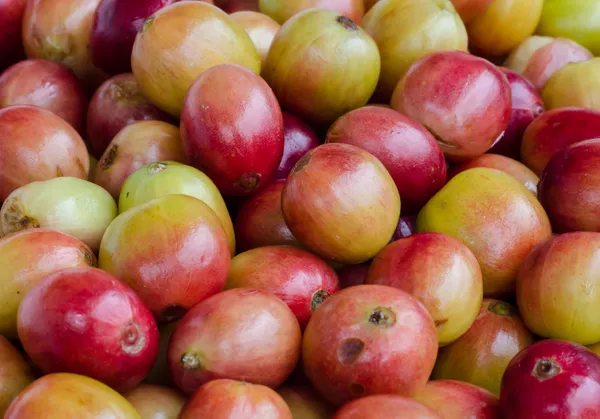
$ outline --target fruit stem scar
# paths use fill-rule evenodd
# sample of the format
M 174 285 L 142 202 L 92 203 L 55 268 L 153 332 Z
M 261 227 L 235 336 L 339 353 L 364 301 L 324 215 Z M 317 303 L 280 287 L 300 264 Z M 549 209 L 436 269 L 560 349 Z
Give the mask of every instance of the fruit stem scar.
M 195 353 L 191 352 L 186 352 L 181 356 L 180 361 L 180 362 L 182 366 L 185 370 L 192 370 L 199 369 L 201 366 L 201 361 L 199 355 Z
M 493 302 L 488 305 L 488 311 L 489 311 L 495 314 L 506 317 L 511 317 L 515 314 L 513 309 L 510 305 L 503 302 Z
M 340 24 L 346 29 L 353 31 L 358 31 L 358 25 L 348 17 L 341 15 L 336 18 L 336 21 Z
M 321 289 L 321 290 L 316 291 L 313 295 L 311 301 L 311 311 L 315 311 L 330 295 L 327 291 Z
M 154 162 L 148 166 L 147 171 L 150 174 L 155 174 L 159 173 L 163 171 L 167 168 L 168 164 L 161 162 Z
M 236 183 L 236 185 L 247 191 L 253 190 L 259 186 L 261 175 L 253 172 L 242 175 L 241 177 Z
M 370 314 L 369 318 L 369 322 L 374 324 L 378 326 L 381 326 L 385 328 L 393 326 L 396 322 L 396 317 L 393 311 L 387 308 L 382 307 L 378 307 Z
M 294 166 L 292 170 L 293 173 L 297 173 L 310 163 L 312 157 L 310 153 L 306 154 L 300 158 Z
M 532 375 L 541 381 L 545 381 L 554 377 L 562 372 L 560 366 L 552 359 L 542 358 L 537 361 L 533 370 Z

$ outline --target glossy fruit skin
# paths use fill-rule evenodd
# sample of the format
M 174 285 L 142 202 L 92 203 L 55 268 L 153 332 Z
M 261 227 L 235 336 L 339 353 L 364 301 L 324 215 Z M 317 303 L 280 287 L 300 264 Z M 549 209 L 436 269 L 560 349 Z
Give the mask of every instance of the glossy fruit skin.
M 532 332 L 543 337 L 555 339 L 566 339 L 585 345 L 600 342 L 600 335 L 596 313 L 598 307 L 595 303 L 598 293 L 596 285 L 595 264 L 600 252 L 600 233 L 577 232 L 555 236 L 533 250 L 521 267 L 517 283 L 517 302 L 525 323 Z
M 232 64 L 222 64 L 205 71 L 192 85 L 186 97 L 181 117 L 181 128 L 184 150 L 192 166 L 196 167 L 210 177 L 224 195 L 231 196 L 246 196 L 255 192 L 267 184 L 274 175 L 282 158 L 284 146 L 284 127 L 281 109 L 273 92 L 265 81 L 253 72 L 241 66 Z
M 368 151 L 381 161 L 392 177 L 401 196 L 403 215 L 416 214 L 421 208 L 446 182 L 446 164 L 442 150 L 436 140 L 424 127 L 414 120 L 391 109 L 377 106 L 367 106 L 348 112 L 341 117 L 329 128 L 326 143 L 342 143 L 354 145 Z
M 369 35 L 373 37 L 379 48 L 381 56 L 381 72 L 375 96 L 381 103 L 388 103 L 398 83 L 406 73 L 411 65 L 423 57 L 434 52 L 450 50 L 468 51 L 467 33 L 464 25 L 450 0 L 403 0 L 401 1 L 380 1 L 373 6 L 365 16 L 361 24 Z
M 532 0 L 525 2 L 518 0 L 493 0 L 483 13 L 479 15 L 468 24 L 467 28 L 471 49 L 489 56 L 501 56 L 507 54 L 528 37 L 533 35 L 541 16 L 544 0 Z
M 232 257 L 235 253 L 235 236 L 233 226 L 225 201 L 214 184 L 205 174 L 190 166 L 173 161 L 157 161 L 141 167 L 129 176 L 124 184 L 119 197 L 119 208 L 120 214 L 136 206 L 144 204 L 156 198 L 173 194 L 182 194 L 191 196 L 201 200 L 213 210 L 221 222 L 223 228 L 227 234 L 229 247 Z
M 181 319 L 170 341 L 168 352 L 169 368 L 174 383 L 187 394 L 191 394 L 199 387 L 209 381 L 224 378 L 243 380 L 250 383 L 259 384 L 274 388 L 282 384 L 294 369 L 299 359 L 302 339 L 300 327 L 292 311 L 279 299 L 267 291 L 244 288 L 239 288 L 222 292 L 198 304 Z M 258 358 L 261 362 L 255 363 Z
M 374 257 L 390 240 L 398 222 L 400 210 L 400 198 L 393 180 L 381 162 L 369 153 L 357 147 L 346 144 L 325 144 L 310 151 L 298 162 L 288 177 L 282 193 L 282 207 L 284 218 L 288 226 L 296 238 L 310 249 L 326 259 L 349 264 L 362 263 Z M 355 241 L 355 237 L 362 237 L 361 241 Z
M 364 0 L 299 0 L 292 2 L 281 0 L 258 0 L 259 8 L 262 13 L 268 15 L 280 24 L 284 24 L 288 20 L 295 15 L 307 9 L 317 8 L 318 9 L 327 9 L 338 13 L 347 17 L 358 24 L 361 20 L 364 14 Z
M 30 366 L 16 348 L 11 344 L 9 340 L 0 334 L 0 413 L 3 417 L 12 400 L 18 396 L 34 379 Z
M 503 378 L 500 402 L 503 417 L 518 419 L 540 418 L 589 419 L 597 417 L 600 413 L 600 358 L 588 349 L 571 342 L 556 340 L 545 340 L 535 344 L 519 353 L 511 362 Z
M 525 77 L 538 89 L 542 89 L 549 78 L 557 71 L 569 63 L 585 61 L 593 58 L 593 54 L 582 46 L 569 39 L 532 36 L 523 41 L 520 45 L 511 52 L 504 65 L 516 71 Z
M 113 77 L 105 81 L 95 92 L 91 99 L 87 116 L 86 128 L 89 142 L 95 157 L 100 158 L 115 136 L 126 126 L 137 121 L 147 120 L 170 121 L 169 115 L 155 107 L 141 92 L 132 73 L 124 73 Z
M 435 411 L 413 399 L 397 395 L 372 395 L 355 400 L 347 404 L 337 411 L 332 419 L 368 419 L 391 418 L 414 419 L 443 419 Z
M 0 274 L 0 299 L 3 303 L 0 307 L 0 335 L 13 339 L 17 339 L 17 314 L 19 305 L 26 294 L 46 276 L 62 269 L 76 267 L 96 267 L 96 257 L 84 243 L 68 235 L 47 229 L 32 229 L 15 233 L 0 240 L 0 264 L 3 268 Z
M 305 372 L 318 392 L 327 400 L 338 406 L 359 397 L 377 394 L 390 394 L 409 395 L 426 383 L 434 364 L 438 346 L 434 322 L 424 306 L 406 292 L 391 287 L 376 285 L 359 285 L 342 290 L 330 297 L 314 312 L 304 334 L 302 355 Z
M 24 48 L 28 58 L 38 58 L 56 62 L 70 68 L 84 84 L 88 90 L 93 90 L 109 76 L 93 64 L 89 46 L 94 14 L 101 0 L 62 0 L 58 3 L 54 0 L 29 0 L 23 18 L 22 32 Z
M 581 108 L 568 107 L 548 111 L 544 113 L 531 123 L 525 132 L 521 149 L 521 161 L 537 174 L 541 175 L 543 170 L 554 155 L 568 146 L 578 142 L 595 138 L 600 138 L 600 111 Z
M 273 39 L 280 28 L 279 24 L 271 18 L 265 14 L 253 11 L 240 11 L 230 14 L 231 18 L 233 19 L 243 27 L 251 39 L 260 57 L 261 65 L 264 65 Z
M 600 138 L 576 143 L 556 153 L 545 168 L 540 182 L 539 199 L 547 212 L 555 233 L 561 233 L 579 231 L 591 231 L 600 232 L 600 224 L 597 218 L 598 185 L 600 185 L 600 171 L 596 168 L 600 160 Z
M 595 58 L 581 62 L 571 63 L 565 66 L 553 74 L 547 82 L 542 92 L 542 96 L 548 109 L 552 109 L 568 107 L 581 107 L 590 109 L 600 111 L 600 80 L 596 76 L 600 70 L 600 58 Z
M 262 289 L 272 293 L 285 302 L 295 315 L 302 329 L 305 328 L 312 314 L 324 300 L 339 290 L 339 282 L 335 271 L 324 261 L 311 253 L 292 246 L 267 246 L 250 250 L 239 254 L 232 259 L 227 282 L 226 289 L 239 288 L 249 288 Z
M 201 1 L 186 1 L 175 3 L 156 12 L 151 19 L 147 20 L 138 34 L 134 43 L 131 59 L 132 70 L 143 94 L 161 109 L 178 118 L 188 90 L 201 73 L 213 66 L 226 63 L 239 64 L 258 74 L 261 68 L 260 58 L 252 41 L 242 27 L 217 7 Z
M 283 216 L 281 205 L 281 198 L 286 179 L 280 179 L 273 182 L 260 191 L 243 202 L 240 208 L 235 221 L 235 228 L 238 250 L 240 252 L 264 246 L 277 245 L 293 245 L 298 247 L 302 246 L 289 229 Z
M 254 419 L 292 419 L 292 414 L 281 397 L 271 388 L 261 385 L 227 379 L 217 379 L 203 385 L 194 393 L 185 407 L 179 419 L 193 419 L 200 418 L 223 419 L 235 418 Z
M 435 411 L 444 419 L 500 419 L 499 401 L 497 396 L 484 389 L 465 382 L 450 380 L 434 380 L 427 383 L 423 389 L 414 396 L 416 400 L 428 406 Z
M 25 10 L 27 0 L 0 0 L 0 25 L 3 29 L 0 35 L 0 49 L 3 53 L 0 59 L 0 72 L 7 67 L 20 59 L 24 56 L 21 32 L 22 32 L 22 20 Z
M 197 199 L 186 195 L 168 195 L 156 199 L 120 214 L 108 228 L 101 243 L 99 255 L 99 267 L 115 275 L 135 290 L 160 322 L 169 322 L 177 319 L 199 302 L 223 290 L 230 262 L 227 237 L 219 219 L 209 206 Z
M 467 245 L 478 259 L 483 275 L 484 295 L 489 297 L 510 295 L 514 292 L 517 273 L 520 265 L 534 246 L 550 237 L 552 233 L 550 223 L 544 209 L 533 194 L 515 178 L 497 169 L 483 168 L 474 168 L 458 174 L 447 183 L 425 206 L 417 217 L 417 232 L 441 232 L 457 238 Z
M 364 264 L 353 265 L 349 265 L 345 266 L 339 270 L 337 272 L 341 288 L 346 288 L 358 285 L 362 285 L 364 284 L 370 267 L 370 263 L 362 263 Z
M 277 179 L 285 179 L 289 174 L 299 159 L 310 150 L 322 144 L 322 142 L 317 133 L 308 125 L 296 116 L 288 112 L 283 111 L 284 131 L 284 150 L 282 158 L 274 178 Z
M 506 77 L 511 87 L 511 102 L 512 106 L 511 117 L 508 126 L 500 138 L 493 145 L 489 152 L 506 156 L 518 160 L 520 156 L 521 145 L 523 136 L 527 127 L 538 117 L 545 112 L 545 108 L 540 93 L 531 83 L 522 76 L 515 72 L 505 68 L 499 67 Z
M 13 191 L 31 182 L 45 180 L 60 176 L 70 176 L 84 179 L 88 178 L 89 162 L 89 156 L 84 142 L 75 129 L 59 117 L 50 111 L 33 106 L 19 105 L 0 110 L 0 202 L 4 201 Z M 27 159 L 15 158 L 15 156 L 26 156 L 32 156 Z
M 460 51 L 451 51 L 430 54 L 413 64 L 397 86 L 391 100 L 392 108 L 411 117 L 422 124 L 434 134 L 447 158 L 454 162 L 467 160 L 478 156 L 486 152 L 507 128 L 510 120 L 512 102 L 510 85 L 501 71 L 488 61 Z M 466 97 L 477 97 L 466 101 Z
M 138 412 L 142 418 L 155 419 L 177 419 L 187 399 L 176 390 L 168 387 L 145 384 L 141 384 L 137 387 L 124 395 Z
M 10 67 L 0 74 L 0 108 L 17 105 L 28 105 L 37 106 L 52 111 L 66 121 L 81 134 L 83 128 L 84 117 L 87 107 L 87 99 L 86 94 L 79 81 L 71 71 L 60 65 L 50 61 L 33 59 L 22 61 Z
M 404 291 L 416 298 L 425 306 L 434 321 L 440 346 L 445 346 L 457 339 L 467 331 L 477 316 L 483 296 L 483 286 L 481 272 L 477 260 L 471 251 L 459 240 L 441 233 L 420 233 L 394 242 L 382 250 L 372 261 L 365 283 L 390 286 Z
M 125 0 L 102 0 L 95 13 L 91 35 L 90 47 L 92 60 L 94 64 L 108 73 L 113 75 L 131 72 L 131 54 L 136 35 L 143 25 L 147 18 L 162 8 L 178 0 L 137 0 L 133 2 Z
M 94 182 L 109 192 L 114 199 L 118 200 L 124 184 L 129 177 L 137 170 L 147 164 L 163 160 L 183 162 L 187 161 L 181 142 L 180 131 L 178 127 L 163 121 L 148 120 L 134 122 L 124 127 L 111 141 L 99 160 L 94 173 Z
M 489 7 L 493 0 L 451 0 L 462 20 L 467 24 L 478 16 L 482 14 Z
M 313 419 L 331 419 L 334 412 L 332 406 L 325 402 L 311 386 L 304 386 L 285 384 L 277 389 L 277 393 L 282 397 L 288 406 L 294 418 Z
M 485 154 L 460 165 L 454 166 L 449 170 L 448 177 L 450 179 L 462 172 L 473 168 L 484 167 L 500 170 L 512 176 L 519 181 L 530 191 L 537 196 L 538 186 L 540 180 L 538 176 L 526 166 L 518 161 L 502 155 L 489 153 L 491 154 Z
M 18 314 L 18 328 L 19 338 L 29 356 L 45 373 L 66 372 L 82 374 L 96 379 L 119 391 L 127 391 L 139 384 L 149 371 L 158 353 L 158 329 L 150 312 L 134 292 L 115 277 L 96 268 L 72 268 L 59 271 L 48 276 L 27 293 L 20 306 Z
M 502 377 L 510 361 L 518 352 L 534 343 L 534 338 L 530 331 L 526 328 L 518 313 L 517 308 L 508 303 L 498 300 L 484 299 L 477 317 L 470 329 L 456 341 L 440 350 L 432 376 L 433 380 L 457 380 L 475 385 L 485 389 L 498 396 L 500 391 Z
M 537 31 L 540 35 L 544 35 L 558 37 L 563 37 L 574 40 L 590 50 L 595 55 L 600 54 L 600 41 L 598 38 L 598 22 L 595 17 L 600 9 L 600 5 L 593 0 L 583 0 L 579 1 L 575 4 L 566 0 L 548 0 L 544 2 L 542 14 Z
M 308 9 L 295 15 L 284 24 L 273 40 L 262 75 L 272 88 L 282 106 L 308 122 L 318 124 L 329 124 L 348 111 L 364 106 L 370 98 L 376 86 L 380 71 L 380 56 L 377 46 L 371 37 L 353 21 L 331 10 L 319 9 Z
M 23 391 L 13 402 L 3 419 L 34 419 L 38 418 L 57 419 L 73 418 L 86 419 L 98 419 L 102 417 L 107 417 L 123 419 L 142 419 L 134 407 L 121 395 L 109 387 L 93 379 L 81 375 L 66 373 L 53 373 L 38 379 Z

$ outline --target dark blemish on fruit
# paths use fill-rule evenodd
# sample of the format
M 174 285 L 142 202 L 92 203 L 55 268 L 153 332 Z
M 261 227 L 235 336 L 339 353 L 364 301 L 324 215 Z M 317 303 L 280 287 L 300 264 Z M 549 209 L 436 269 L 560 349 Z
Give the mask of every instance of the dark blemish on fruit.
M 139 325 L 135 321 L 131 321 L 123 330 L 121 336 L 121 347 L 124 352 L 128 354 L 133 355 L 137 354 L 142 351 L 144 347 L 146 342 L 146 338 Z
M 127 192 L 126 194 L 126 198 L 128 198 L 130 194 L 130 192 Z
M 365 342 L 358 338 L 348 338 L 343 341 L 339 347 L 337 353 L 337 357 L 340 363 L 344 365 L 350 365 L 356 362 L 361 355 L 364 351 L 365 347 Z
M 58 177 L 63 177 L 64 175 L 60 167 L 58 165 L 57 168 L 57 172 L 56 170 L 57 176 Z
M 180 359 L 180 363 L 182 367 L 186 370 L 193 370 L 201 368 L 201 361 L 199 355 L 195 353 L 191 352 L 187 352 L 182 355 Z
M 97 267 L 97 259 L 95 255 L 88 249 L 84 247 L 80 247 L 80 251 L 84 260 L 85 260 L 86 264 L 92 267 Z
M 513 307 L 510 305 L 506 303 L 502 302 L 493 302 L 488 305 L 488 311 L 489 311 L 495 314 L 506 317 L 512 317 L 515 315 L 515 311 Z
M 561 368 L 557 364 L 555 360 L 551 359 L 546 359 L 542 358 L 537 361 L 532 373 L 532 375 L 540 381 L 545 381 L 554 377 L 562 372 Z
M 448 321 L 447 317 L 446 319 L 435 320 L 435 322 L 434 322 L 436 327 L 439 327 L 447 323 Z
M 313 295 L 311 301 L 311 311 L 315 311 L 330 295 L 327 291 L 323 290 L 317 290 Z
M 169 306 L 162 312 L 161 317 L 165 322 L 170 323 L 180 319 L 182 317 L 187 313 L 187 309 L 182 306 L 178 305 Z
M 349 387 L 351 394 L 357 397 L 364 395 L 365 391 L 365 390 L 364 386 L 358 383 L 351 383 Z
M 102 169 L 106 170 L 110 168 L 114 162 L 117 156 L 118 152 L 118 145 L 112 145 L 105 157 L 102 159 L 100 164 L 102 168 Z
M 358 31 L 358 25 L 348 17 L 340 15 L 336 19 L 336 21 L 340 24 L 346 29 L 352 31 Z
M 369 317 L 369 322 L 374 324 L 385 328 L 392 327 L 396 322 L 396 317 L 393 311 L 387 308 L 379 307 L 373 311 Z
M 312 158 L 311 154 L 307 153 L 299 159 L 292 169 L 292 173 L 296 173 L 303 169 L 303 168 L 309 164 Z
M 253 172 L 245 174 L 234 184 L 237 186 L 245 190 L 246 191 L 250 191 L 257 188 L 260 184 L 261 175 Z
M 167 168 L 168 164 L 161 162 L 154 162 L 148 166 L 147 171 L 150 174 L 155 174 L 159 173 L 163 171 Z

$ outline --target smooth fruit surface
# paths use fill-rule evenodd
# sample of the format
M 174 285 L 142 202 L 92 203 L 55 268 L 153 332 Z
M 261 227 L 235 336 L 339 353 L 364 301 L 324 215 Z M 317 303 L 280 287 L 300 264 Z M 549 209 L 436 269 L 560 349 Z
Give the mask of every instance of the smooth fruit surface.
M 178 419 L 181 411 L 187 399 L 180 393 L 172 388 L 147 384 L 142 384 L 124 395 L 137 411 L 143 419 Z
M 251 11 L 238 11 L 240 12 L 231 13 L 231 18 L 233 19 L 243 27 L 253 42 L 256 49 L 260 57 L 263 66 L 265 62 L 272 42 L 280 27 L 280 26 L 277 22 L 267 15 L 262 13 Z
M 293 167 L 302 156 L 310 150 L 322 144 L 321 140 L 317 133 L 308 125 L 298 117 L 288 112 L 283 111 L 284 131 L 284 152 L 278 169 L 275 175 L 275 179 L 286 179 Z
M 600 111 L 600 80 L 596 76 L 600 69 L 600 58 L 594 58 L 587 61 L 571 63 L 562 68 L 553 74 L 547 82 L 542 92 L 543 99 L 548 109 L 552 109 L 568 107 L 582 107 L 594 110 Z
M 12 400 L 18 396 L 34 379 L 30 366 L 16 348 L 12 345 L 10 341 L 2 335 L 0 335 L 0 413 L 3 417 Z
M 357 23 L 360 23 L 364 13 L 364 5 L 363 0 L 299 0 L 292 2 L 284 0 L 259 0 L 258 2 L 260 11 L 268 15 L 281 24 L 285 23 L 289 19 L 295 15 L 307 9 L 315 8 L 332 10 L 342 15 L 347 17 Z
M 332 419 L 368 419 L 391 418 L 416 419 L 441 419 L 441 417 L 428 407 L 411 398 L 395 395 L 374 395 L 361 398 L 353 401 L 347 404 L 337 411 Z
M 282 397 L 290 409 L 293 418 L 314 419 L 331 419 L 334 409 L 320 397 L 316 391 L 309 386 L 287 385 L 283 385 L 277 389 L 277 393 Z

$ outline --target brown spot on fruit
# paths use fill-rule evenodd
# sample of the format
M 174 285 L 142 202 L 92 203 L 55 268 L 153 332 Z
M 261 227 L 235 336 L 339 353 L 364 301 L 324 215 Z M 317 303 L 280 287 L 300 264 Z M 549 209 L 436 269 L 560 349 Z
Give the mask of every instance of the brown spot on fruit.
M 446 319 L 439 319 L 434 322 L 436 327 L 439 327 L 447 323 L 448 321 L 447 317 Z
M 364 386 L 358 383 L 351 383 L 349 387 L 351 394 L 357 397 L 363 396 L 365 392 L 365 390 Z
M 118 145 L 114 144 L 116 145 L 112 145 L 108 152 L 105 156 L 101 161 L 100 164 L 102 168 L 102 169 L 106 170 L 110 168 L 113 164 L 115 159 L 116 159 L 118 152 Z
M 327 291 L 323 290 L 317 290 L 313 295 L 311 301 L 311 311 L 315 311 L 330 295 Z
M 358 359 L 364 351 L 365 347 L 365 342 L 358 338 L 348 338 L 343 341 L 339 347 L 337 353 L 337 357 L 340 363 L 344 365 L 350 365 L 357 361 Z
M 260 184 L 261 175 L 253 172 L 242 175 L 242 176 L 236 183 L 237 186 L 247 191 L 250 191 L 258 187 Z
M 170 323 L 178 320 L 186 314 L 187 310 L 186 308 L 179 305 L 172 305 L 163 310 L 161 316 L 161 320 L 166 323 Z
M 89 249 L 85 247 L 80 247 L 80 251 L 84 260 L 85 260 L 86 264 L 92 267 L 97 267 L 97 259 L 95 255 Z
M 393 311 L 388 308 L 378 307 L 373 311 L 369 317 L 369 322 L 381 327 L 385 328 L 392 327 L 396 322 L 396 317 Z
M 532 375 L 540 381 L 545 381 L 554 377 L 562 372 L 562 370 L 555 360 L 542 358 L 537 361 L 532 373 Z
M 358 31 L 358 25 L 348 17 L 341 15 L 336 18 L 336 21 L 346 29 L 350 31 Z
M 302 170 L 305 166 L 309 164 L 312 158 L 311 154 L 307 153 L 297 161 L 292 170 L 293 173 L 296 173 Z

